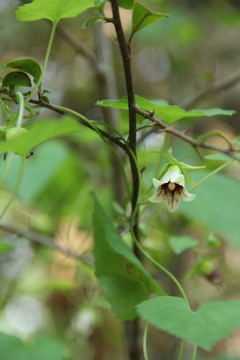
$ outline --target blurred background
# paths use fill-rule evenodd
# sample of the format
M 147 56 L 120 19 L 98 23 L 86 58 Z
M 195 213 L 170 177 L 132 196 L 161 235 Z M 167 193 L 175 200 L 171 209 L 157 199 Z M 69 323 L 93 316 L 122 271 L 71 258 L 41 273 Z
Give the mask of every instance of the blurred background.
M 124 229 L 129 219 L 129 209 L 122 207 L 125 195 L 112 159 L 99 136 L 82 126 L 80 133 L 70 137 L 47 142 L 35 149 L 33 156 L 27 160 L 18 196 L 0 226 L 0 360 L 63 360 L 124 360 L 128 358 L 123 324 L 112 313 L 95 277 L 91 252 L 93 247 L 92 222 L 93 205 L 89 192 L 93 190 L 110 216 Z M 169 13 L 170 17 L 157 22 L 136 34 L 132 40 L 132 62 L 135 93 L 154 101 L 164 100 L 187 109 L 221 108 L 235 110 L 236 114 L 230 117 L 201 118 L 179 121 L 176 126 L 180 129 L 190 128 L 190 134 L 197 136 L 215 129 L 222 132 L 232 141 L 239 135 L 240 83 L 240 2 L 236 0 L 140 0 L 152 10 Z M 180 205 L 178 212 L 170 216 L 163 205 L 150 206 L 140 220 L 142 243 L 155 259 L 160 261 L 180 279 L 189 297 L 192 307 L 196 309 L 202 302 L 220 299 L 240 299 L 240 251 L 239 205 L 240 201 L 240 173 L 238 164 L 232 164 L 224 173 L 217 175 L 195 191 L 197 196 L 194 202 Z M 95 105 L 97 99 L 122 97 L 126 95 L 122 64 L 112 23 L 91 24 L 84 30 L 81 25 L 93 14 L 90 10 L 76 18 L 61 21 L 55 40 L 43 84 L 51 104 L 59 104 L 73 109 L 93 120 L 102 120 L 109 116 L 125 135 L 128 129 L 127 112 L 106 113 Z M 30 23 L 18 22 L 15 17 L 15 9 L 24 2 L 17 0 L 0 0 L 0 45 L 1 63 L 21 58 L 33 58 L 42 65 L 50 32 L 50 24 L 43 20 Z M 143 185 L 146 190 L 151 183 L 164 139 L 162 134 L 147 135 L 142 131 L 139 135 L 138 157 L 143 171 Z M 177 358 L 180 340 L 149 327 L 149 355 L 151 360 L 172 360 Z M 220 342 L 209 353 L 199 350 L 197 360 L 240 360 L 240 329 L 236 329 L 231 337 Z M 175 138 L 168 138 L 168 145 L 172 147 L 174 156 L 183 161 L 195 165 L 206 165 L 208 171 L 220 165 L 220 161 L 202 161 L 190 145 Z M 4 207 L 15 184 L 19 168 L 19 157 L 15 156 L 8 178 L 6 189 L 1 189 L 0 206 Z M 162 282 L 171 295 L 178 295 L 168 279 L 146 263 L 153 276 Z M 180 235 L 194 240 L 191 250 L 177 249 L 176 240 Z M 121 9 L 121 15 L 127 38 L 131 27 L 131 10 Z M 226 147 L 226 142 L 221 137 L 213 137 L 208 141 L 217 146 Z M 59 116 L 43 108 L 39 119 Z M 191 358 L 192 346 L 188 343 L 185 356 Z M 59 252 L 47 246 L 54 240 Z M 0 174 L 7 164 L 1 159 Z M 131 238 L 127 233 L 123 238 L 130 244 Z M 1 78 L 9 71 L 0 68 Z M 192 178 L 196 180 L 204 176 L 203 172 Z M 107 3 L 106 14 L 111 17 L 110 8 Z M 143 124 L 143 119 L 138 118 L 139 125 Z

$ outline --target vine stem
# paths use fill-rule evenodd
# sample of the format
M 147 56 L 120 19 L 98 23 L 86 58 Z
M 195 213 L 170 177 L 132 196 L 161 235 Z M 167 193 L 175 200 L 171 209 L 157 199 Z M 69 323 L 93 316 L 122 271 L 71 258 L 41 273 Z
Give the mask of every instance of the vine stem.
M 15 198 L 18 192 L 21 180 L 23 173 L 24 168 L 25 160 L 22 156 L 21 158 L 20 169 L 18 175 L 17 180 L 14 191 L 12 194 L 12 195 L 4 208 L 1 214 L 0 215 L 0 220 L 2 220 L 2 219 L 11 205 Z
M 18 133 L 20 128 L 21 128 L 24 110 L 24 98 L 21 92 L 17 92 L 16 95 L 16 99 L 18 100 L 19 104 L 19 110 L 17 119 L 16 124 L 17 124 L 16 129 L 16 136 Z M 0 184 L 0 188 L 3 188 L 4 186 L 11 167 L 13 159 L 14 153 L 12 152 L 10 152 L 6 168 L 5 170 Z M 12 200 L 11 200 L 9 205 L 6 205 L 7 210 L 4 207 L 3 214 L 0 215 L 0 221 L 9 207 L 15 196 L 16 195 L 14 195 Z
M 57 23 L 54 22 L 52 26 L 51 32 L 50 35 L 46 52 L 41 74 L 36 84 L 30 94 L 26 97 L 25 101 L 25 105 L 29 102 L 36 91 L 39 87 L 41 83 L 42 79 L 46 69 L 50 53 L 54 37 L 56 31 Z
M 147 352 L 147 339 L 148 327 L 148 323 L 146 320 L 144 326 L 143 341 L 143 348 L 144 360 L 149 360 Z
M 179 355 L 178 360 L 182 360 L 183 359 L 184 349 L 185 347 L 186 341 L 184 338 L 181 343 L 181 345 Z
M 199 186 L 204 182 L 209 179 L 216 174 L 222 170 L 226 167 L 233 163 L 236 160 L 232 159 L 231 159 L 220 166 L 213 171 L 189 189 L 187 190 L 190 192 Z
M 138 204 L 135 208 L 131 218 L 130 225 L 130 231 L 133 238 L 135 244 L 144 257 L 146 258 L 153 264 L 170 278 L 174 283 L 178 289 L 180 293 L 186 302 L 188 306 L 189 309 L 191 309 L 186 295 L 182 287 L 177 279 L 163 266 L 156 261 L 145 251 L 137 240 L 134 234 L 133 230 L 134 220 L 139 208 L 139 206 Z

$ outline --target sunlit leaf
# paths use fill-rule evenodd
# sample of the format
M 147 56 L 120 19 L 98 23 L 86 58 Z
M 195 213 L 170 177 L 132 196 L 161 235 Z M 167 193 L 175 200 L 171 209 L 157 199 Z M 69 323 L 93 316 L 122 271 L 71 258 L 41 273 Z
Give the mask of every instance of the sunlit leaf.
M 240 302 L 234 301 L 215 301 L 202 304 L 196 312 L 189 310 L 186 302 L 183 298 L 166 296 L 164 297 L 158 297 L 145 301 L 137 306 L 138 313 L 146 320 L 150 322 L 160 329 L 178 337 L 185 339 L 200 346 L 206 350 L 210 350 L 215 343 L 221 339 L 230 336 L 234 328 L 238 325 L 240 325 Z
M 34 80 L 34 81 L 36 84 L 41 74 L 41 69 L 38 63 L 35 61 L 31 59 L 21 59 L 19 60 L 15 60 L 1 65 L 2 67 L 15 69 L 20 71 L 25 72 L 33 76 Z
M 162 18 L 167 17 L 170 15 L 163 13 L 152 13 L 151 11 L 141 4 L 135 1 L 134 5 L 132 19 L 132 34 L 133 34 L 142 29 L 161 19 Z
M 87 9 L 94 6 L 94 0 L 50 0 L 52 1 L 46 0 L 33 0 L 32 2 L 19 7 L 16 11 L 16 15 L 19 21 L 32 21 L 42 19 L 47 19 L 55 23 L 64 18 L 75 17 Z
M 148 111 L 146 112 L 154 111 L 154 115 L 161 118 L 166 124 L 170 124 L 181 119 L 185 118 L 210 116 L 221 115 L 231 115 L 235 113 L 235 111 L 219 109 L 197 110 L 193 110 L 187 111 L 175 105 L 157 105 L 157 104 L 139 96 L 135 96 L 135 100 L 137 105 L 143 110 Z M 110 107 L 127 110 L 128 108 L 128 100 L 126 96 L 118 100 L 107 99 L 103 100 L 99 100 L 96 104 L 97 105 L 105 107 Z
M 108 300 L 118 318 L 125 320 L 131 320 L 137 317 L 135 306 L 139 303 L 148 298 L 151 293 L 157 293 L 163 295 L 163 291 L 151 277 L 133 253 L 124 242 L 116 230 L 113 224 L 104 211 L 97 199 L 95 197 L 94 225 L 95 247 L 94 252 L 96 275 L 100 282 L 101 287 L 105 293 Z
M 41 121 L 36 123 L 32 126 L 28 132 L 21 133 L 14 138 L 4 141 L 0 146 L 0 151 L 11 151 L 22 156 L 26 157 L 30 151 L 31 151 L 38 145 L 50 139 L 61 136 L 73 133 L 80 130 L 79 124 L 71 118 L 67 117 L 63 117 L 62 119 L 58 119 L 54 120 L 53 119 Z

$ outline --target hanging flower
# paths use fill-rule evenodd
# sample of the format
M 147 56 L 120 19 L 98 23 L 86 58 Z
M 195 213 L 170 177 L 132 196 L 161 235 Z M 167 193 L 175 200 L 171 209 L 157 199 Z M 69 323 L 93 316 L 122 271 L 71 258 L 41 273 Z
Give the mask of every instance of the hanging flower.
M 160 180 L 153 178 L 153 184 L 157 190 L 155 194 L 147 200 L 154 203 L 159 202 L 166 200 L 167 209 L 171 212 L 175 212 L 179 206 L 180 198 L 184 201 L 191 201 L 195 199 L 195 195 L 188 192 L 185 187 L 185 179 L 179 166 L 177 165 L 170 165 L 165 173 Z

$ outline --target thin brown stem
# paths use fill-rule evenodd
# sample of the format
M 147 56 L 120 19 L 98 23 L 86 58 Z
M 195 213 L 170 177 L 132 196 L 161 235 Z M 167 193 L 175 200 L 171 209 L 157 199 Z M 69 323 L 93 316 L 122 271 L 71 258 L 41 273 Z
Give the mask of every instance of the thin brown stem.
M 118 0 L 111 0 L 112 10 L 115 29 L 117 36 L 118 41 L 122 59 L 124 69 L 125 81 L 127 91 L 129 114 L 129 143 L 130 147 L 133 151 L 136 155 L 136 123 L 135 98 L 134 93 L 132 76 L 131 63 L 130 49 L 127 44 L 125 36 L 123 30 L 120 17 L 118 4 Z M 130 158 L 132 172 L 133 188 L 132 205 L 133 210 L 137 202 L 139 187 L 138 173 L 136 167 L 136 165 L 132 158 Z
M 68 115 L 66 112 L 60 109 L 55 106 L 48 103 L 42 100 L 43 99 L 35 100 L 32 99 L 28 102 L 30 103 L 38 105 L 40 107 L 46 108 L 55 112 L 62 115 Z M 107 139 L 112 143 L 117 145 L 129 156 L 129 152 L 127 148 L 123 142 L 122 142 L 117 138 L 103 130 L 98 128 L 98 131 Z M 88 123 L 81 119 L 76 117 L 75 119 L 80 123 L 85 126 L 94 131 L 96 131 L 96 126 L 92 127 Z M 16 95 L 9 92 L 5 90 L 0 90 L 0 94 L 3 94 L 8 96 L 14 100 L 15 102 L 16 96 Z
M 235 155 L 236 153 L 235 151 L 229 148 L 225 149 L 214 146 L 206 142 L 200 141 L 195 139 L 190 136 L 186 135 L 185 131 L 180 131 L 168 125 L 161 120 L 155 118 L 152 114 L 141 109 L 136 105 L 135 108 L 136 113 L 137 113 L 141 115 L 146 119 L 148 119 L 153 122 L 153 126 L 155 126 L 159 127 L 164 131 L 173 135 L 179 138 L 193 146 L 195 149 L 198 148 L 203 148 L 215 151 L 219 153 L 222 153 L 227 155 L 235 160 L 240 161 L 240 158 Z

